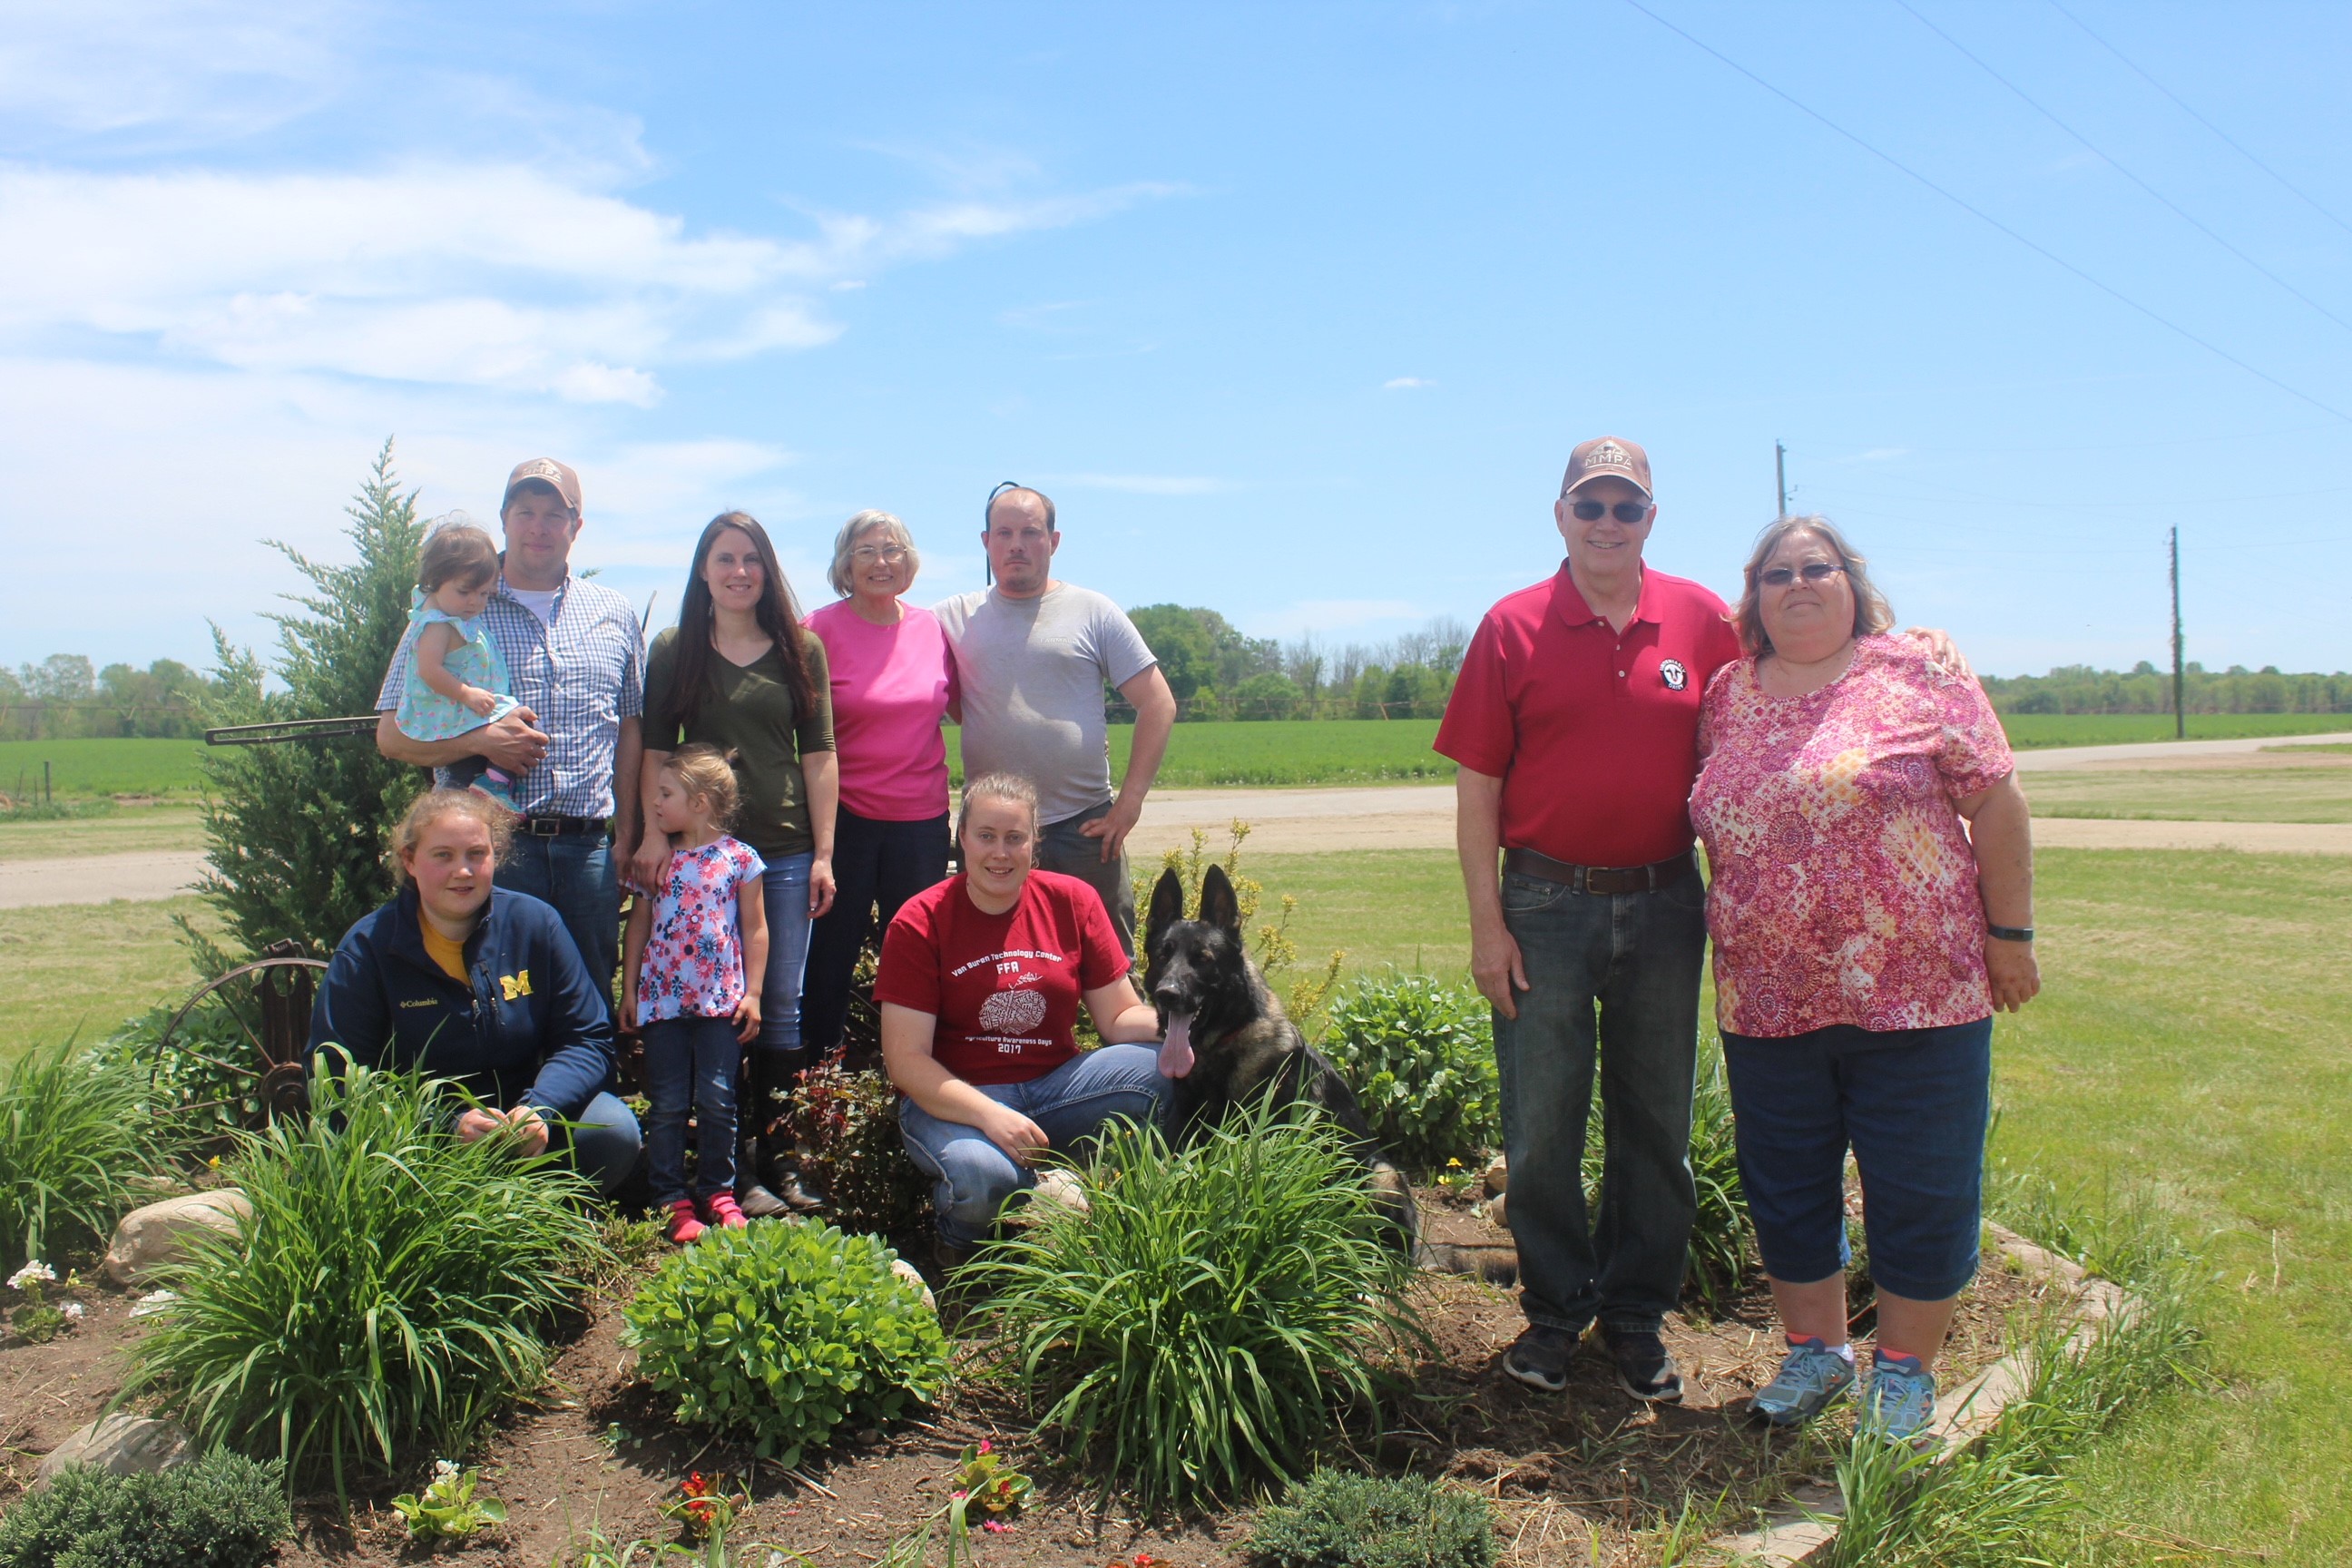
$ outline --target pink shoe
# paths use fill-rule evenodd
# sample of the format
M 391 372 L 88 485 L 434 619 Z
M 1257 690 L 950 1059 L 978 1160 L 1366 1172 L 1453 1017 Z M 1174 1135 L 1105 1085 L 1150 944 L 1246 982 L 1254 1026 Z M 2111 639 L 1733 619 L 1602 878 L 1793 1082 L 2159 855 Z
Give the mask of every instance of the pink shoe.
M 709 1222 L 728 1229 L 745 1228 L 749 1223 L 732 1194 L 721 1193 L 707 1200 L 706 1210 Z
M 697 1215 L 694 1203 L 688 1199 L 678 1199 L 669 1205 L 672 1216 L 667 1231 L 668 1238 L 674 1243 L 681 1245 L 690 1244 L 700 1237 L 706 1227 Z

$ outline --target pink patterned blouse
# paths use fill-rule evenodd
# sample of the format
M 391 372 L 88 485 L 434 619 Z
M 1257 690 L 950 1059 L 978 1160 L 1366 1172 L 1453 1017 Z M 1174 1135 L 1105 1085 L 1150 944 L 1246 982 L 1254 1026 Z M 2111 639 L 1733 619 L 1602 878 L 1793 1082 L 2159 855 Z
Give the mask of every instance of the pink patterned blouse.
M 1747 1036 L 1785 1037 L 1839 1024 L 1883 1032 L 1975 1022 L 1993 1011 L 1983 958 L 1985 919 L 1971 848 L 1953 801 L 1991 787 L 2013 770 L 2013 758 L 1992 708 L 1974 679 L 1948 672 L 1910 638 L 1878 634 L 1858 639 L 1848 671 L 1828 687 L 1799 698 L 1775 699 L 1760 689 L 1753 656 L 1722 668 L 1703 698 L 1698 744 L 1702 760 L 1690 813 L 1711 862 L 1707 911 L 1719 1026 Z
M 643 952 L 637 992 L 639 1024 L 685 1016 L 730 1017 L 742 1002 L 746 990 L 739 898 L 745 884 L 756 886 L 766 867 L 754 849 L 723 835 L 708 845 L 675 850 L 655 905 L 651 928 Z

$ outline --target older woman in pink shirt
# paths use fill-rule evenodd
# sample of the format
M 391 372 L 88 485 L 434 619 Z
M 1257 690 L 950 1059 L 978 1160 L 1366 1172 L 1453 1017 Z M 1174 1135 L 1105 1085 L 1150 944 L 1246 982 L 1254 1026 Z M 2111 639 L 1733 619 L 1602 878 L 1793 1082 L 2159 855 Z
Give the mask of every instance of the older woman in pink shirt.
M 870 931 L 885 929 L 908 897 L 945 879 L 949 848 L 948 773 L 941 721 L 956 693 L 953 659 L 940 625 L 929 611 L 904 602 L 920 561 L 904 523 L 889 512 L 867 510 L 852 516 L 838 533 L 828 579 L 841 599 L 811 614 L 804 623 L 824 646 L 828 657 L 840 791 L 835 847 L 835 902 L 812 929 L 802 1010 L 803 1042 L 818 1054 L 840 1046 L 857 955 Z
M 1778 1426 L 1806 1421 L 1859 1381 L 1847 1333 L 1843 1169 L 1850 1147 L 1859 1165 L 1877 1313 L 1876 1348 L 1862 1424 L 1895 1441 L 1917 1436 L 1934 1414 L 1934 1361 L 1979 1256 L 1981 1162 L 1989 1110 L 1991 1016 L 2035 995 L 2029 813 L 2000 721 L 1970 671 L 1922 639 L 1889 634 L 1893 617 L 1857 555 L 1825 518 L 1779 519 L 1759 538 L 1735 620 L 1747 657 L 1718 671 L 1703 697 L 1692 816 L 1711 864 L 1707 922 L 1743 1184 L 1790 1350 L 1779 1375 L 1755 1396 L 1756 1412 Z

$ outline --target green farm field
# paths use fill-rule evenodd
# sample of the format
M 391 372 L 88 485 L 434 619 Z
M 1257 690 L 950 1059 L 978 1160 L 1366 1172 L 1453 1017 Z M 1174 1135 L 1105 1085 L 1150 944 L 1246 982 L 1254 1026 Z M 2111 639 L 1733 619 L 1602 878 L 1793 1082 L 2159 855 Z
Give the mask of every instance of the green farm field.
M 28 796 L 39 789 L 45 762 L 50 764 L 51 786 L 58 797 L 79 799 L 126 795 L 165 796 L 196 795 L 204 784 L 198 763 L 205 748 L 202 740 L 121 739 L 73 740 L 0 742 L 0 794 Z
M 2175 722 L 2170 715 L 2092 714 L 2010 714 L 2001 721 L 2013 749 L 2037 749 L 2175 741 Z M 2187 738 L 2195 741 L 2352 732 L 2352 713 L 2289 714 L 2191 714 L 2187 717 Z

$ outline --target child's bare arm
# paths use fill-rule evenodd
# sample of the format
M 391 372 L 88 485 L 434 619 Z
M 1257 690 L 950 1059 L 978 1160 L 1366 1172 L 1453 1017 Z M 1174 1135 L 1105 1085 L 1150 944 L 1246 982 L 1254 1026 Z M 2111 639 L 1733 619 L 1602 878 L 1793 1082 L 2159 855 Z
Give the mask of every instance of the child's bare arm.
M 645 893 L 635 893 L 633 898 L 624 942 L 622 1005 L 618 1024 L 620 1033 L 632 1034 L 637 1032 L 637 984 L 645 948 L 650 932 L 653 899 Z
M 485 718 L 496 710 L 498 695 L 462 681 L 446 668 L 446 658 L 461 643 L 456 627 L 446 622 L 436 621 L 426 626 L 417 637 L 412 655 L 419 675 L 427 687 L 441 697 L 461 703 Z
M 747 1043 L 756 1037 L 761 1024 L 761 1002 L 770 941 L 761 880 L 749 878 L 739 890 L 739 926 L 740 931 L 746 986 L 744 1000 L 735 1014 L 740 1040 Z

